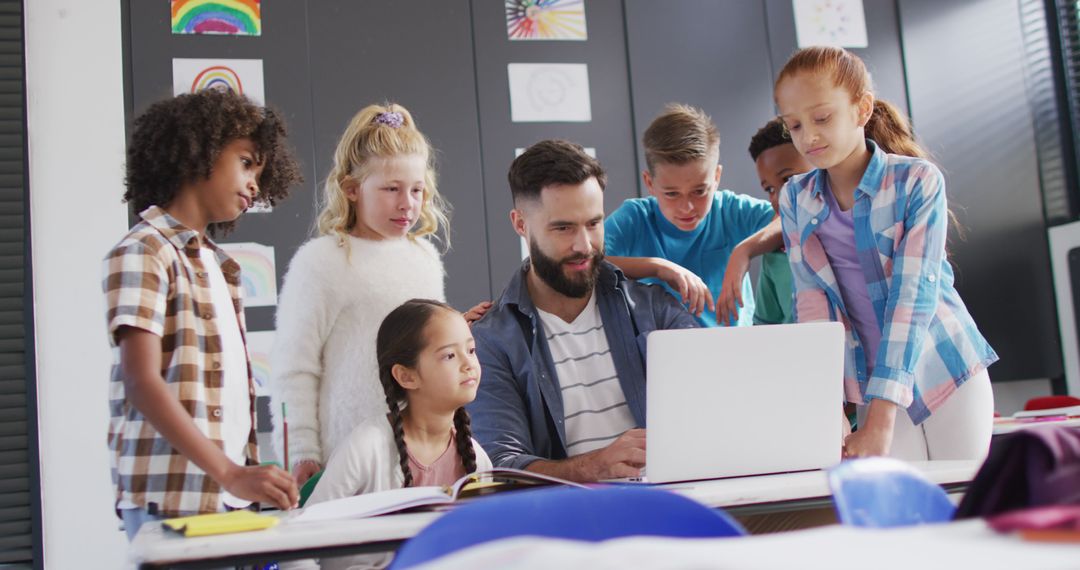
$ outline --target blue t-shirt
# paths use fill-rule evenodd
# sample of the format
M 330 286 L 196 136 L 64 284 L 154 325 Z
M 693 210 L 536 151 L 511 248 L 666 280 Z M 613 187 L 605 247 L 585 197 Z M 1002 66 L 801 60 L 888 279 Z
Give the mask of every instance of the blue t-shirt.
M 736 245 L 768 224 L 775 217 L 771 204 L 767 201 L 736 194 L 728 190 L 716 190 L 714 194 L 711 209 L 703 221 L 691 232 L 680 230 L 663 216 L 655 197 L 640 198 L 627 200 L 605 219 L 605 255 L 627 257 L 660 257 L 675 263 L 698 275 L 706 284 L 715 300 L 721 289 L 723 278 L 731 252 Z M 737 323 L 727 324 L 752 325 L 755 304 L 750 279 L 745 277 L 742 288 L 743 305 L 740 310 Z M 697 320 L 705 326 L 718 326 L 715 313 L 706 309 Z M 646 282 L 660 283 L 679 299 L 678 294 L 659 279 L 647 279 Z

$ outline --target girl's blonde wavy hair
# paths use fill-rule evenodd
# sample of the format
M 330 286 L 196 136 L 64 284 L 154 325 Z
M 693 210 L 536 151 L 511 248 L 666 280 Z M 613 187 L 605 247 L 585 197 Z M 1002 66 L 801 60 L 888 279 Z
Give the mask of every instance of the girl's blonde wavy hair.
M 441 229 L 443 246 L 449 248 L 449 206 L 437 190 L 434 160 L 434 150 L 425 135 L 419 131 L 409 111 L 400 105 L 387 103 L 366 106 L 353 117 L 342 136 L 335 151 L 333 166 L 325 182 L 323 202 L 316 224 L 318 235 L 336 235 L 341 245 L 348 248 L 347 237 L 357 223 L 357 213 L 354 204 L 349 201 L 343 186 L 350 180 L 359 185 L 371 173 L 372 159 L 411 154 L 424 155 L 427 161 L 422 205 L 418 223 L 408 234 L 409 239 L 435 234 Z M 398 113 L 403 118 L 399 127 L 376 120 L 382 113 Z

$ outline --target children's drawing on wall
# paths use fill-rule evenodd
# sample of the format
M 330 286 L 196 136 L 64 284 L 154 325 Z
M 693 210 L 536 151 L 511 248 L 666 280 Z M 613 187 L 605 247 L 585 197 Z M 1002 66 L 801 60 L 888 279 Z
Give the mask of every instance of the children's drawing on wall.
M 797 41 L 799 48 L 817 45 L 851 48 L 864 48 L 868 46 L 867 34 L 862 0 L 793 0 Z
M 218 245 L 231 257 L 238 262 L 241 268 L 241 278 L 245 307 L 276 306 L 277 300 L 276 268 L 274 247 L 252 242 L 224 243 Z
M 173 58 L 173 87 L 174 95 L 197 92 L 207 88 L 216 88 L 245 95 L 256 105 L 265 105 L 263 70 L 263 61 L 259 59 L 199 59 Z
M 591 122 L 591 107 L 587 64 L 536 64 L 510 63 L 508 67 L 512 122 Z
M 578 41 L 587 40 L 587 32 L 584 0 L 505 0 L 507 33 L 509 40 L 547 40 Z
M 252 369 L 252 375 L 255 382 L 256 396 L 267 395 L 268 384 L 270 376 L 270 352 L 274 343 L 275 330 L 265 331 L 247 332 L 245 337 Z
M 173 34 L 207 34 L 261 36 L 261 0 L 171 0 L 171 26 Z

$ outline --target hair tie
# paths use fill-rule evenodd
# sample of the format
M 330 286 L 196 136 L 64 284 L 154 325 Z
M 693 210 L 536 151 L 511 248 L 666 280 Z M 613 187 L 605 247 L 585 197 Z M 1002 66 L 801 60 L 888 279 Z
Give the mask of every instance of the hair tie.
M 382 112 L 377 115 L 376 116 L 373 122 L 377 124 L 383 124 L 395 129 L 402 127 L 404 124 L 404 116 L 399 112 L 392 111 L 388 112 Z

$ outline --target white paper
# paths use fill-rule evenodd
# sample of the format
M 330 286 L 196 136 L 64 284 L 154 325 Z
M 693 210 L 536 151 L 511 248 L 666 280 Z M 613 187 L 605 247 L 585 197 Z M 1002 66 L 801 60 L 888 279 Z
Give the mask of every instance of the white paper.
M 797 40 L 799 48 L 817 45 L 851 48 L 864 48 L 868 46 L 868 40 L 862 0 L 793 0 Z
M 408 487 L 347 497 L 314 504 L 305 508 L 289 520 L 299 522 L 353 519 L 379 515 L 416 506 L 451 502 L 450 498 L 441 487 L 432 486 Z
M 591 122 L 591 107 L 587 64 L 534 64 L 512 63 L 507 65 L 511 105 L 512 122 Z
M 196 92 L 206 88 L 227 89 L 244 95 L 257 105 L 265 105 L 263 71 L 263 61 L 259 59 L 195 59 L 173 58 L 173 89 L 174 95 Z
M 272 306 L 277 305 L 276 266 L 274 247 L 251 242 L 242 243 L 224 243 L 218 244 L 226 253 L 241 265 L 241 281 L 243 289 L 245 307 Z

